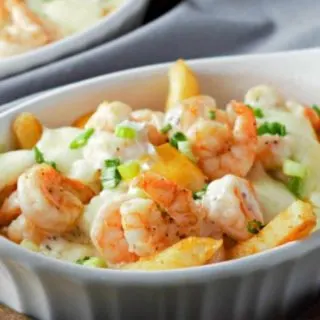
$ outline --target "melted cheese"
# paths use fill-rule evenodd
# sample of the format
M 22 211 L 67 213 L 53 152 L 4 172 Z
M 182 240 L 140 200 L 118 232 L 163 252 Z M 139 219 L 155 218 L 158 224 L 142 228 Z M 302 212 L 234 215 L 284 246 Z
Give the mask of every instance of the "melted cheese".
M 125 184 L 120 184 L 117 189 L 104 190 L 100 194 L 95 197 L 91 199 L 90 203 L 85 207 L 84 214 L 83 214 L 79 223 L 81 229 L 88 237 L 90 236 L 90 232 L 93 221 L 97 214 L 104 204 L 110 201 L 118 196 L 124 192 L 126 192 L 127 185 Z
M 40 245 L 39 250 L 42 254 L 49 256 L 53 258 L 74 262 L 77 260 L 87 256 L 96 256 L 97 252 L 92 245 L 81 244 L 68 241 L 62 238 L 55 239 L 47 239 Z
M 75 161 L 76 161 L 82 158 L 82 149 L 70 149 L 69 145 L 77 136 L 84 131 L 78 128 L 66 127 L 56 129 L 45 129 L 41 138 L 37 145 L 39 149 L 43 154 L 46 161 L 54 161 L 57 165 L 58 170 L 67 175 L 69 174 Z

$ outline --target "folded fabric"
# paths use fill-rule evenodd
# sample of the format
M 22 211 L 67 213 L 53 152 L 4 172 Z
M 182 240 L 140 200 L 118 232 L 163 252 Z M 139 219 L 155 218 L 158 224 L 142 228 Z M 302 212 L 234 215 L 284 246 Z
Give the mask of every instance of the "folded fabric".
M 308 0 L 249 0 L 186 0 L 172 10 L 158 19 L 122 37 L 90 50 L 10 78 L 5 79 L 0 82 L 0 104 L 37 92 L 83 79 L 128 68 L 172 60 L 180 57 L 187 58 L 193 58 L 224 55 L 277 51 L 314 47 L 320 45 L 320 1 Z

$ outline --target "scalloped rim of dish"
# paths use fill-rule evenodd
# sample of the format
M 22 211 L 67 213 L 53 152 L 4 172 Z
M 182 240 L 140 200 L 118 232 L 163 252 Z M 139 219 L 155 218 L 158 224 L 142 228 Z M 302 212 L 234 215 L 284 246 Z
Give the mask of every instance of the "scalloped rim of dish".
M 51 270 L 71 277 L 75 275 L 90 280 L 108 279 L 109 283 L 126 284 L 157 285 L 170 284 L 174 285 L 179 282 L 183 281 L 190 283 L 204 281 L 209 278 L 221 278 L 237 276 L 240 274 L 248 274 L 255 271 L 267 269 L 269 266 L 286 262 L 299 258 L 311 252 L 316 248 L 320 246 L 320 229 L 304 240 L 294 241 L 278 247 L 259 253 L 239 259 L 225 261 L 208 265 L 193 267 L 159 271 L 148 271 L 89 268 L 81 266 L 71 262 L 57 259 L 27 250 L 5 238 L 0 236 L 0 245 L 4 245 L 8 249 L 2 256 L 11 258 L 14 260 L 22 260 L 27 261 L 31 265 L 50 265 Z M 96 83 L 105 78 L 112 79 L 130 74 L 151 72 L 160 68 L 167 68 L 172 62 L 163 63 L 130 69 L 96 77 L 57 88 L 25 101 L 10 109 L 0 113 L 0 119 L 20 109 L 24 109 L 33 104 L 38 103 L 66 92 L 73 94 L 73 89 Z M 283 58 L 289 55 L 299 55 L 303 52 L 320 54 L 319 49 L 306 49 L 304 50 L 296 50 L 285 52 L 270 53 L 264 54 L 240 55 L 232 57 L 205 58 L 186 60 L 191 67 L 197 64 L 204 64 L 212 60 L 219 62 L 231 60 L 239 62 L 249 59 Z
M 81 40 L 81 38 L 89 36 L 97 29 L 103 25 L 107 23 L 111 23 L 117 20 L 118 16 L 122 15 L 123 12 L 130 9 L 130 6 L 134 5 L 135 0 L 124 0 L 124 2 L 118 6 L 115 10 L 95 23 L 89 27 L 81 31 L 74 33 L 73 35 L 67 36 L 59 40 L 17 55 L 7 57 L 0 59 L 0 71 L 2 64 L 20 64 L 21 60 L 32 58 L 38 55 L 45 54 L 46 50 L 56 51 L 64 47 L 65 44 L 71 42 L 69 41 L 74 41 Z M 68 54 L 67 52 L 63 55 Z

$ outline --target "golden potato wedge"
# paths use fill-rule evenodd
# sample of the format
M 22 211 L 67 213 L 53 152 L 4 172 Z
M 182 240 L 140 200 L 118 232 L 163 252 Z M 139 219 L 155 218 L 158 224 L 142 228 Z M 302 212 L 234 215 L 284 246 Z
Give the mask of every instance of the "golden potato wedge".
M 178 103 L 183 100 L 200 94 L 199 85 L 196 77 L 191 70 L 187 65 L 184 60 L 180 59 L 175 62 L 169 69 L 169 91 L 166 106 L 167 110 Z
M 310 204 L 299 200 L 296 201 L 284 211 L 279 214 L 272 220 L 257 234 L 251 238 L 243 242 L 236 245 L 227 252 L 227 258 L 230 259 L 240 258 L 267 250 L 295 240 L 298 240 L 308 235 L 314 227 L 316 223 L 316 217 Z
M 194 192 L 201 190 L 204 186 L 206 181 L 206 177 L 198 167 L 191 161 L 189 159 L 168 143 L 160 146 L 156 148 L 157 152 L 159 156 L 159 160 L 150 168 L 150 171 L 160 174 L 166 178 L 175 182 L 182 187 L 189 189 Z
M 142 258 L 136 262 L 124 265 L 121 269 L 140 270 L 151 271 L 176 269 L 204 265 L 209 262 L 211 262 L 214 257 L 223 247 L 223 241 L 210 238 L 204 238 L 190 237 L 180 241 L 172 246 L 155 255 L 146 258 Z
M 17 141 L 18 147 L 22 149 L 31 149 L 34 147 L 41 137 L 43 129 L 42 125 L 38 119 L 34 115 L 30 113 L 24 112 L 17 117 L 13 123 L 13 131 Z
M 72 126 L 74 127 L 81 128 L 81 129 L 84 128 L 87 122 L 93 114 L 95 112 L 91 112 L 87 113 L 83 115 L 73 122 Z

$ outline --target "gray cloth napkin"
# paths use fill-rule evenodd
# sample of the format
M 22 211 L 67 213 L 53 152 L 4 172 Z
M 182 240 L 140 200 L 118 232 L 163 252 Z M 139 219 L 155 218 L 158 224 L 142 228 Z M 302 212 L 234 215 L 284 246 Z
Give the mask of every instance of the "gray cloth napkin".
M 193 58 L 236 54 L 278 51 L 319 46 L 320 42 L 320 1 L 311 0 L 185 0 L 171 11 L 150 23 L 122 37 L 85 52 L 76 55 L 24 73 L 0 81 L 0 103 L 5 103 L 30 94 L 87 78 L 123 69 L 172 60 L 180 57 L 187 58 Z

